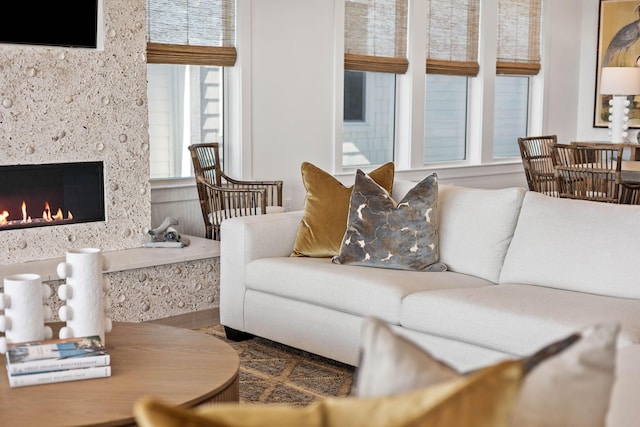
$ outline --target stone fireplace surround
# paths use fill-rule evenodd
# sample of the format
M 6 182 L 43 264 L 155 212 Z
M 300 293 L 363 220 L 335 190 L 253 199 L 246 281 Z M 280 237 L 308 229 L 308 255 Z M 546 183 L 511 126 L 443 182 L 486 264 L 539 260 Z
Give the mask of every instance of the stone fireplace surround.
M 114 308 L 114 320 L 148 320 L 217 306 L 218 243 L 192 238 L 192 246 L 182 249 L 140 249 L 151 221 L 149 170 L 149 147 L 146 81 L 146 27 L 145 0 L 103 0 L 98 49 L 88 49 L 0 44 L 0 165 L 103 161 L 104 167 L 106 221 L 12 230 L 0 230 L 0 274 L 37 273 L 46 281 L 56 285 L 55 265 L 63 259 L 68 248 L 98 247 L 113 259 L 112 270 L 108 272 L 114 289 L 110 295 Z
M 146 228 L 150 226 L 149 149 L 146 83 L 146 33 L 145 0 L 103 0 L 101 48 L 91 49 L 1 44 L 0 49 L 0 141 L 2 145 L 1 165 L 102 161 L 104 166 L 106 221 L 98 223 L 65 225 L 45 228 L 0 231 L 1 265 L 60 257 L 70 247 L 96 247 L 109 251 L 139 247 Z

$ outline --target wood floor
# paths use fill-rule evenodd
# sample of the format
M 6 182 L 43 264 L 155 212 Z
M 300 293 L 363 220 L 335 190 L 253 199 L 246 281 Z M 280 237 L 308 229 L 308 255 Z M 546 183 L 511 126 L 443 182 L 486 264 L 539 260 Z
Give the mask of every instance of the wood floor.
M 147 321 L 147 322 L 190 329 L 195 329 L 207 326 L 210 326 L 219 324 L 219 308 L 214 308 L 191 313 L 184 314 L 165 318 Z

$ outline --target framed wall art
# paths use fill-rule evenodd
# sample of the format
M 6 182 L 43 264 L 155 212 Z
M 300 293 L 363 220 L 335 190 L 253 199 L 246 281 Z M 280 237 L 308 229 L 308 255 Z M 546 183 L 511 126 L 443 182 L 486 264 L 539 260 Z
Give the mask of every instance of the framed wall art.
M 607 127 L 609 114 L 609 101 L 612 95 L 600 95 L 600 82 L 602 67 L 632 67 L 639 63 L 640 55 L 640 2 L 636 0 L 600 0 L 597 55 L 596 85 L 595 92 L 594 127 Z M 629 96 L 630 101 L 629 128 L 640 128 L 640 96 Z

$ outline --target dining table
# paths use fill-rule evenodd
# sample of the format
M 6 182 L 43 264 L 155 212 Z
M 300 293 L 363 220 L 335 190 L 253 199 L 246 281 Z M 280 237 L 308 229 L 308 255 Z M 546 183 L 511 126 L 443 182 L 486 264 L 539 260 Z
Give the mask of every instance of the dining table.
M 640 160 L 621 160 L 621 177 L 623 181 L 632 182 L 640 182 Z

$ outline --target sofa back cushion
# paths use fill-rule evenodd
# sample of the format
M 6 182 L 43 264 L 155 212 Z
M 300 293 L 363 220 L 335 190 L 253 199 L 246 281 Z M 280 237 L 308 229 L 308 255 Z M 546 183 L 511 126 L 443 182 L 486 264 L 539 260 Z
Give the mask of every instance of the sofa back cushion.
M 500 278 L 500 283 L 527 284 L 617 297 L 640 298 L 640 271 L 637 266 L 640 243 L 636 229 L 640 223 L 640 207 L 633 205 L 621 205 L 587 201 L 553 198 L 529 191 L 525 197 L 516 229 Z
M 440 226 L 439 231 L 440 261 L 446 265 L 450 271 L 476 276 L 497 283 L 502 265 L 514 231 L 525 191 L 523 188 L 510 188 L 490 190 L 469 188 L 452 185 L 441 185 L 439 193 L 439 212 Z

